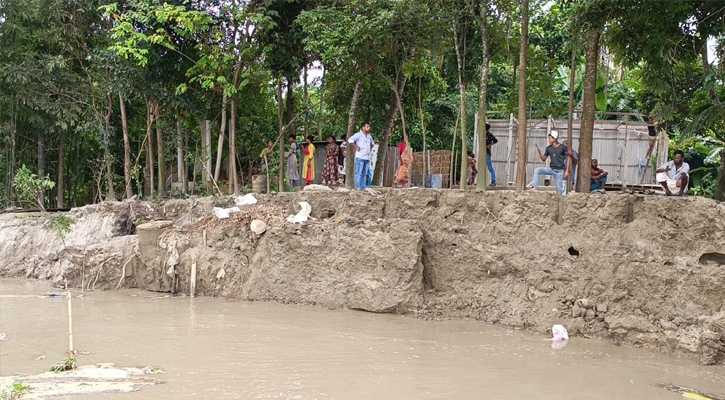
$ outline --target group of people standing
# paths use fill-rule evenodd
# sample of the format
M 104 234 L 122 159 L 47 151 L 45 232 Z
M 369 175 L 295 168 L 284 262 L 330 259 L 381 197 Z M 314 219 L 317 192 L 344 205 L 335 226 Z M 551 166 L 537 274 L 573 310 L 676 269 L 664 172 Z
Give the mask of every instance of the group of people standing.
M 332 185 L 338 183 L 344 183 L 345 179 L 346 153 L 348 143 L 355 148 L 355 189 L 362 190 L 367 186 L 372 152 L 375 142 L 370 134 L 371 128 L 370 124 L 365 122 L 360 131 L 339 146 L 332 135 L 327 137 L 327 144 L 324 150 L 325 160 L 322 176 L 324 185 Z M 313 184 L 316 176 L 315 163 L 315 155 L 316 151 L 313 135 L 305 138 L 305 145 L 299 146 L 295 135 L 289 135 L 289 150 L 284 152 L 287 169 L 287 175 L 290 186 L 300 186 L 300 177 L 298 161 L 302 157 L 302 177 L 307 185 Z M 273 150 L 274 143 L 270 140 L 260 155 L 260 159 L 267 159 L 267 155 Z M 412 161 L 412 152 L 406 157 Z
M 327 144 L 324 151 L 325 159 L 322 176 L 323 184 L 330 185 L 345 182 L 346 156 L 347 145 L 352 146 L 355 150 L 355 168 L 354 185 L 356 190 L 363 190 L 370 184 L 372 176 L 370 171 L 375 143 L 371 133 L 371 126 L 368 122 L 364 122 L 359 131 L 338 145 L 333 135 L 327 136 Z M 303 158 L 302 175 L 307 185 L 312 184 L 316 175 L 314 160 L 316 149 L 313 143 L 314 139 L 311 135 L 305 138 L 306 143 L 301 150 L 294 134 L 289 136 L 289 143 L 290 149 L 283 154 L 287 165 L 287 175 L 290 186 L 300 186 L 300 176 L 298 166 L 298 159 Z M 410 172 L 413 161 L 413 150 L 406 136 L 398 146 L 398 168 L 395 175 L 395 186 L 401 188 L 410 187 Z M 487 167 L 491 174 L 491 185 L 496 185 L 496 178 L 491 159 L 491 146 L 498 143 L 498 139 L 490 133 L 490 125 L 486 124 Z M 477 172 L 473 153 L 469 153 L 469 174 L 471 181 L 475 180 Z M 266 160 L 266 156 L 273 150 L 274 143 L 270 140 L 260 156 Z
M 365 190 L 371 180 L 371 164 L 375 142 L 371 134 L 371 125 L 365 121 L 359 131 L 338 145 L 333 136 L 328 136 L 322 178 L 324 185 L 331 185 L 345 181 L 346 151 L 348 145 L 355 149 L 355 168 L 354 185 L 356 190 Z M 559 144 L 559 133 L 553 129 L 547 136 L 548 145 L 544 151 L 536 144 L 538 154 L 542 162 L 549 160 L 549 166 L 536 168 L 534 172 L 531 191 L 536 191 L 542 174 L 553 176 L 557 193 L 566 194 L 567 180 L 571 179 L 573 185 L 579 158 L 577 152 L 570 147 L 566 140 Z M 287 175 L 291 186 L 300 186 L 300 177 L 297 158 L 303 156 L 302 175 L 307 185 L 312 184 L 315 178 L 315 148 L 312 135 L 306 138 L 306 144 L 301 151 L 294 135 L 289 135 L 290 150 L 284 153 L 287 165 Z M 667 195 L 681 195 L 686 193 L 689 180 L 689 165 L 683 161 L 684 152 L 677 150 L 673 160 L 656 170 L 658 183 L 662 185 Z M 395 187 L 408 187 L 410 183 L 410 169 L 413 162 L 413 151 L 406 136 L 398 146 L 398 168 L 395 175 Z M 603 190 L 609 173 L 599 168 L 598 159 L 592 159 L 590 191 Z M 490 131 L 490 125 L 486 124 L 487 167 L 491 175 L 491 185 L 496 185 L 496 177 L 491 158 L 491 147 L 499 141 Z M 468 153 L 469 184 L 473 184 L 477 174 L 476 161 L 473 153 Z M 270 140 L 259 158 L 266 158 L 267 154 L 272 151 L 273 144 Z

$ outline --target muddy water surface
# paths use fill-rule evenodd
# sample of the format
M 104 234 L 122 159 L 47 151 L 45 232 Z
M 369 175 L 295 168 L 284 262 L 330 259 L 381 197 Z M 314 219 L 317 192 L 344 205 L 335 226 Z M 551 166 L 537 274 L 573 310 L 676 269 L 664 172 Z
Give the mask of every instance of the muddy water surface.
M 168 298 L 160 294 L 131 290 L 89 293 L 73 300 L 75 348 L 84 353 L 79 363 L 113 362 L 121 366 L 157 366 L 168 372 L 160 377 L 168 383 L 128 394 L 105 394 L 102 399 L 543 399 L 682 399 L 681 395 L 654 386 L 659 383 L 670 383 L 725 396 L 725 367 L 702 367 L 692 359 L 674 358 L 644 350 L 614 346 L 603 341 L 573 338 L 563 350 L 553 350 L 544 337 L 475 322 L 434 322 L 405 317 L 270 303 L 232 302 L 214 298 Z M 67 345 L 66 300 L 36 296 L 54 290 L 41 281 L 0 280 L 0 333 L 6 333 L 8 341 L 0 341 L 0 375 L 37 374 L 65 356 Z

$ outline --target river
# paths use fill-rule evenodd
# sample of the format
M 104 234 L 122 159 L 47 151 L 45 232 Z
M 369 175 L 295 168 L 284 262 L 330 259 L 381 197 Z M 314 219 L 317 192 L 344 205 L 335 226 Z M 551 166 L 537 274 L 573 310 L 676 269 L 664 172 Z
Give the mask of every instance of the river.
M 103 400 L 130 399 L 578 399 L 683 399 L 682 395 L 654 386 L 661 383 L 670 383 L 725 397 L 725 367 L 703 367 L 695 359 L 671 357 L 641 349 L 615 346 L 605 341 L 573 337 L 563 350 L 553 350 L 546 337 L 472 321 L 426 321 L 409 317 L 285 304 L 235 301 L 212 298 L 167 297 L 163 294 L 131 290 L 86 293 L 73 301 L 75 347 L 80 351 L 79 364 L 113 362 L 120 366 L 156 366 L 167 372 L 157 376 L 167 383 L 131 393 L 103 395 Z M 48 292 L 60 293 L 41 281 L 0 279 L 0 333 L 6 333 L 7 341 L 0 341 L 0 375 L 35 374 L 48 369 L 51 364 L 65 357 L 68 345 L 66 299 L 38 296 Z

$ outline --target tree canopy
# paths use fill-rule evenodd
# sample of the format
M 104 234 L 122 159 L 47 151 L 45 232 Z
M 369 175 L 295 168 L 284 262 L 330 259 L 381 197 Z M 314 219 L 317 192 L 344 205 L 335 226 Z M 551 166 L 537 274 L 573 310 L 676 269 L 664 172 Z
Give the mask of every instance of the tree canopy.
M 406 137 L 415 150 L 449 150 L 472 149 L 476 114 L 485 119 L 519 115 L 519 77 L 526 81 L 525 115 L 529 118 L 566 118 L 572 93 L 576 118 L 615 118 L 602 111 L 652 115 L 669 136 L 670 149 L 684 149 L 692 168 L 692 193 L 725 200 L 725 62 L 725 3 L 721 1 L 661 0 L 530 0 L 527 39 L 522 41 L 522 2 L 518 0 L 124 0 L 0 0 L 0 182 L 0 206 L 19 205 L 27 196 L 18 194 L 17 174 L 54 183 L 42 187 L 37 199 L 43 207 L 75 206 L 136 195 L 152 198 L 203 193 L 239 193 L 262 171 L 258 156 L 268 140 L 282 144 L 273 157 L 280 158 L 288 135 L 340 138 L 365 120 L 371 122 L 382 148 Z M 381 151 L 374 181 L 381 182 L 385 151 Z M 285 190 L 284 177 L 278 163 L 273 167 L 281 179 L 275 189 Z M 526 68 L 521 68 L 521 46 L 526 48 Z

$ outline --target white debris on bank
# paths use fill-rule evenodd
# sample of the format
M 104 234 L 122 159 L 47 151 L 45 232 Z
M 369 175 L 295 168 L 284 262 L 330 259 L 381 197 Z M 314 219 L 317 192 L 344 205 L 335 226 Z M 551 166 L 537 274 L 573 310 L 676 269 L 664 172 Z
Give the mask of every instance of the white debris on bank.
M 224 219 L 229 218 L 230 214 L 233 212 L 239 212 L 241 208 L 234 206 L 236 207 L 226 208 L 214 207 L 214 211 L 215 215 L 218 219 Z
M 260 235 L 265 232 L 267 228 L 267 224 L 263 221 L 258 219 L 254 219 L 250 224 L 250 230 L 255 233 L 255 234 Z
M 14 376 L 0 377 L 0 387 L 5 388 L 17 381 L 30 388 L 29 392 L 22 396 L 23 399 L 43 399 L 52 397 L 114 393 L 125 393 L 139 390 L 141 387 L 165 383 L 159 379 L 148 377 L 148 375 L 163 373 L 160 369 L 148 367 L 142 368 L 124 368 L 118 367 L 111 363 L 79 367 L 75 370 L 57 373 L 53 372 L 47 372 L 31 376 Z
M 564 326 L 558 324 L 552 326 L 552 344 L 551 346 L 553 350 L 561 350 L 567 346 L 569 338 L 568 332 Z
M 291 215 L 287 217 L 287 221 L 291 223 L 303 223 L 308 221 L 311 210 L 311 205 L 305 201 L 299 203 L 301 209 L 295 216 Z
M 328 192 L 326 191 L 331 191 L 333 190 L 329 187 L 324 185 L 315 184 L 312 184 L 304 186 L 303 191 L 323 191 Z
M 257 200 L 252 192 L 243 196 L 238 196 L 235 201 L 236 206 L 253 205 L 257 203 Z

